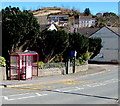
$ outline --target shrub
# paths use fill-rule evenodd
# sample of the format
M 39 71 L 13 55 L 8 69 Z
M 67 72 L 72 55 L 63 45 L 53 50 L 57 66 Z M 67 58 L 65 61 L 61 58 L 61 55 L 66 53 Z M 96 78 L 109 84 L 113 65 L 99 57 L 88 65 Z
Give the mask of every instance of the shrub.
M 61 68 L 65 66 L 65 64 L 63 63 L 58 62 L 60 63 L 53 63 L 55 62 L 51 63 L 45 63 L 45 68 Z
M 87 61 L 90 57 L 90 53 L 88 51 L 82 55 L 82 59 L 85 61 Z
M 0 66 L 5 67 L 6 65 L 6 61 L 4 57 L 0 56 Z
M 39 69 L 41 69 L 45 68 L 45 64 L 41 61 L 39 63 Z
M 62 55 L 58 55 L 58 57 L 57 55 L 53 61 L 56 62 L 62 62 L 63 60 L 63 59 Z
M 90 57 L 90 54 L 87 50 L 87 52 L 83 54 L 77 59 L 76 60 L 76 65 L 78 66 L 82 64 L 85 64 L 86 62 Z

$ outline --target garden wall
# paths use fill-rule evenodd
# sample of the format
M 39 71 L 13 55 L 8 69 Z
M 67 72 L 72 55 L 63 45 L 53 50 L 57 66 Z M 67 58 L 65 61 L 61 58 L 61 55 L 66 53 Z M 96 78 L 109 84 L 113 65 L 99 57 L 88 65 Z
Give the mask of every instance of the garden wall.
M 39 69 L 38 74 L 38 76 L 47 76 L 58 75 L 62 75 L 66 74 L 66 70 L 65 67 L 63 68 L 51 68 L 43 69 Z M 0 67 L 0 81 L 5 80 L 7 79 L 6 74 L 6 68 L 4 67 Z M 82 65 L 80 66 L 76 66 L 76 72 L 75 70 L 76 73 L 81 71 L 85 71 L 88 70 L 88 65 Z M 72 73 L 72 67 L 70 67 L 70 71 L 68 72 L 69 74 Z
M 38 76 L 45 76 L 58 75 L 64 75 L 66 73 L 66 69 L 64 68 L 50 68 L 46 69 L 39 69 L 38 74 Z M 76 70 L 75 73 L 82 71 L 84 71 L 88 70 L 88 65 L 86 64 L 87 65 L 76 66 Z M 68 72 L 69 74 L 72 73 L 72 67 L 70 67 L 70 71 Z
M 6 74 L 6 68 L 4 67 L 0 67 L 0 81 L 5 80 L 7 79 Z

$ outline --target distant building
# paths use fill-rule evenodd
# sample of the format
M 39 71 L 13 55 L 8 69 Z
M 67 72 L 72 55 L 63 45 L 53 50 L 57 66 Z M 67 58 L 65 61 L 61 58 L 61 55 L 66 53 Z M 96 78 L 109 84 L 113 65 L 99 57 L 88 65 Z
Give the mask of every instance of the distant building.
M 101 13 L 97 13 L 96 16 L 99 17 L 103 16 L 103 14 Z
M 53 23 L 59 26 L 64 26 L 68 24 L 68 20 L 69 16 L 67 15 L 49 15 L 48 18 L 48 24 L 52 24 Z
M 48 30 L 52 30 L 50 31 L 55 30 L 57 31 L 58 30 L 56 26 L 53 24 L 51 24 L 48 28 Z
M 96 22 L 96 19 L 89 16 L 80 16 L 79 19 L 79 27 L 82 28 L 94 26 Z

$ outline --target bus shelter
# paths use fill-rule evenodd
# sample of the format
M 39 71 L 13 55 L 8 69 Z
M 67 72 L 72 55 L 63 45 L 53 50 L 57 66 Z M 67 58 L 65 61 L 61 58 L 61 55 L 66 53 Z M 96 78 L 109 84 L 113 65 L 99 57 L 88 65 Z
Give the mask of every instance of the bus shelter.
M 9 75 L 11 80 L 13 79 L 17 79 L 19 80 L 24 79 L 24 80 L 28 79 L 32 79 L 33 76 L 38 76 L 38 67 L 39 55 L 38 53 L 34 51 L 29 51 L 31 52 L 20 52 L 12 53 L 10 56 L 10 68 Z

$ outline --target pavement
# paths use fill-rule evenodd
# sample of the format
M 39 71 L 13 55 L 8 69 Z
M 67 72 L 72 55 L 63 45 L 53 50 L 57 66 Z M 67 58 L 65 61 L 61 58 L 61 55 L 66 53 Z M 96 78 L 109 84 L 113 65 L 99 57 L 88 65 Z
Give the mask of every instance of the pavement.
M 104 73 L 109 71 L 110 70 L 106 70 L 104 67 L 104 65 L 97 65 L 89 64 L 89 67 L 87 71 L 83 71 L 78 73 L 71 74 L 61 75 L 50 76 L 44 77 L 33 77 L 32 79 L 24 80 L 3 80 L 0 84 L 0 88 L 11 87 L 17 87 L 31 85 L 39 83 L 40 85 L 40 83 L 43 84 L 57 81 L 57 82 L 61 81 L 59 82 L 63 81 L 67 81 L 73 78 L 74 78 L 74 79 L 78 77 L 76 76 L 84 77 L 90 75 Z

